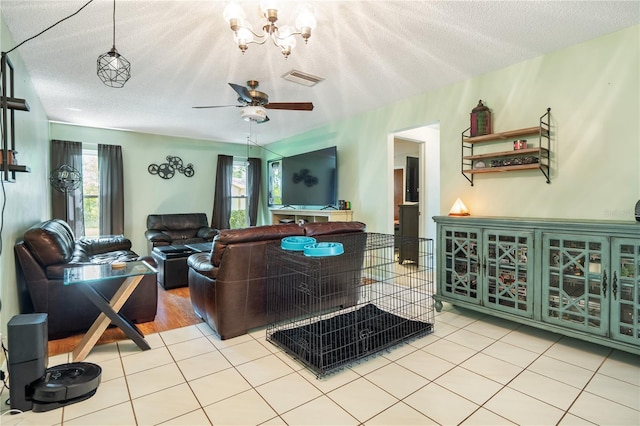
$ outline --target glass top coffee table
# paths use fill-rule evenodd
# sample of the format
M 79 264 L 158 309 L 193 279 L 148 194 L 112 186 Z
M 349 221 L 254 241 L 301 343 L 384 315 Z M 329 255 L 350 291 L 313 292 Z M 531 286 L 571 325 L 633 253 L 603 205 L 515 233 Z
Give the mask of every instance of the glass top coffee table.
M 111 322 L 118 327 L 143 350 L 151 349 L 140 330 L 132 322 L 119 313 L 121 309 L 145 275 L 157 274 L 156 270 L 144 261 L 135 261 L 133 262 L 124 262 L 124 267 L 116 269 L 109 264 L 84 266 L 67 268 L 64 271 L 63 285 L 76 285 L 94 305 L 100 309 L 101 313 L 74 350 L 72 360 L 76 362 L 84 360 Z M 100 281 L 125 278 L 110 301 L 91 284 Z

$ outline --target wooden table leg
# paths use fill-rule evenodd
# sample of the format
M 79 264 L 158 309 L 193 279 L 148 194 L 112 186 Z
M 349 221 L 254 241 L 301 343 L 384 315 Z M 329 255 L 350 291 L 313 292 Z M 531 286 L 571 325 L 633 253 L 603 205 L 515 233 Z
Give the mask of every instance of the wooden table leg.
M 75 362 L 83 361 L 102 335 L 111 322 L 111 319 L 102 311 L 76 348 L 73 350 L 72 359 Z M 127 277 L 112 298 L 109 303 L 110 308 L 116 313 L 121 309 L 142 279 L 143 275 Z M 90 286 L 90 284 L 78 284 Z

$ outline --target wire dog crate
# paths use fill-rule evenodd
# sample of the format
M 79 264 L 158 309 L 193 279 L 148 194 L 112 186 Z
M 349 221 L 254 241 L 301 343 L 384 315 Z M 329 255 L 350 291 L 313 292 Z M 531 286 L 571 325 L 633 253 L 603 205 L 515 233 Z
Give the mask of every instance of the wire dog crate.
M 344 253 L 336 256 L 310 257 L 300 252 L 284 250 L 278 244 L 267 248 L 269 277 L 267 295 L 269 322 L 267 329 L 267 340 L 280 347 L 320 377 L 368 356 L 407 340 L 433 332 L 434 323 L 433 280 L 433 241 L 429 239 L 398 237 L 392 235 L 371 233 L 329 235 L 317 241 L 336 242 L 343 244 Z M 399 264 L 395 252 L 404 245 L 418 246 L 417 262 Z

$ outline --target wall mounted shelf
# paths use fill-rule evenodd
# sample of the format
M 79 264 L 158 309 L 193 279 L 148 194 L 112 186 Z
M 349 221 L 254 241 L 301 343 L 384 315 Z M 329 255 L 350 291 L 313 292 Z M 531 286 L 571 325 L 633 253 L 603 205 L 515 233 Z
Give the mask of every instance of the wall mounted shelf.
M 23 165 L 11 164 L 5 168 L 5 164 L 12 163 L 14 159 L 13 155 L 17 152 L 15 148 L 15 122 L 14 111 L 29 111 L 30 107 L 25 99 L 18 98 L 14 97 L 14 78 L 13 73 L 14 69 L 12 64 L 5 52 L 2 52 L 0 66 L 1 85 L 0 90 L 0 122 L 2 130 L 0 153 L 0 169 L 3 181 L 15 181 L 15 172 L 30 172 L 29 167 Z
M 468 136 L 469 128 L 462 132 L 461 139 L 462 150 L 461 169 L 462 174 L 473 186 L 474 182 L 473 177 L 476 174 L 530 170 L 540 170 L 545 177 L 548 184 L 550 181 L 550 108 L 547 108 L 547 112 L 539 118 L 539 126 L 512 130 L 473 137 Z M 520 149 L 502 150 L 478 154 L 474 152 L 474 146 L 480 144 L 496 144 L 517 139 L 526 136 L 538 136 L 538 143 L 536 147 Z

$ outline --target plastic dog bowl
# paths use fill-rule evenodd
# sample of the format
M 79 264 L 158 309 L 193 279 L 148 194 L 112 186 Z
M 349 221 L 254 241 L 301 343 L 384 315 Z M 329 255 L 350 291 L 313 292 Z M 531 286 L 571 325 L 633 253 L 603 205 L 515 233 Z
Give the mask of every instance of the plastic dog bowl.
M 309 244 L 304 247 L 304 255 L 312 257 L 317 257 L 334 256 L 339 255 L 344 253 L 343 243 L 331 242 L 323 242 L 321 243 Z
M 291 237 L 286 237 L 281 240 L 281 248 L 285 250 L 300 251 L 304 250 L 305 246 L 307 245 L 316 243 L 316 239 L 311 237 L 293 236 L 289 236 Z

